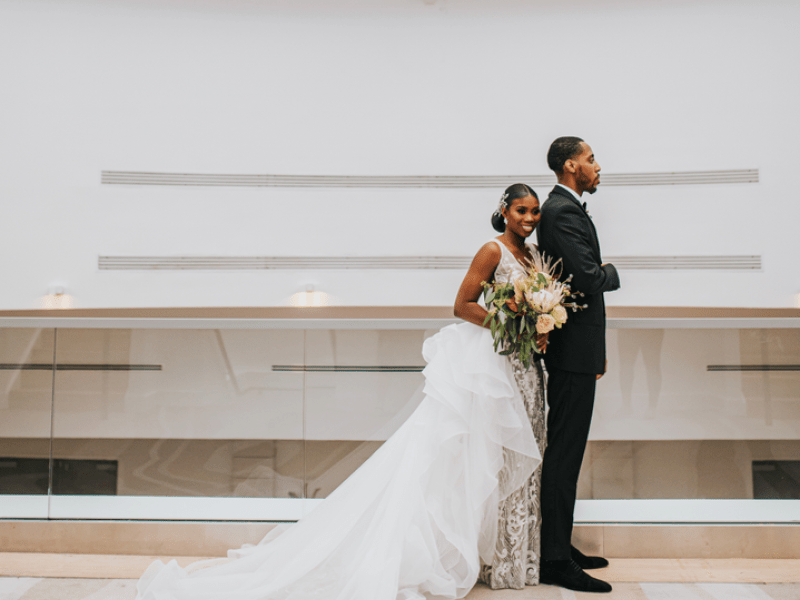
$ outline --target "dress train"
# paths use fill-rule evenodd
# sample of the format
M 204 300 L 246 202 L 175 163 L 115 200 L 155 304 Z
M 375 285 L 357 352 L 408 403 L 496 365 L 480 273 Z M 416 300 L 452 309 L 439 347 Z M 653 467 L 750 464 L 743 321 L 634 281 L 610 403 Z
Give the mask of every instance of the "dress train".
M 166 565 L 157 560 L 139 580 L 137 600 L 443 600 L 463 598 L 477 581 L 481 563 L 492 564 L 497 540 L 498 504 L 525 485 L 542 458 L 510 361 L 494 352 L 490 332 L 469 322 L 446 327 L 425 342 L 422 353 L 427 363 L 422 402 L 401 428 L 323 502 L 299 522 L 253 546 L 229 552 L 230 561 L 188 572 L 172 561 Z

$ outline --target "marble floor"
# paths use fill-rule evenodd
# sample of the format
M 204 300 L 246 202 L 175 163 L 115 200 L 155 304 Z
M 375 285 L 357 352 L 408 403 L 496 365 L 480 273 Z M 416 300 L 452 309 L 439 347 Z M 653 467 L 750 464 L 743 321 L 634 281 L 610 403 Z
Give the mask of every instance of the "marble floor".
M 484 586 L 478 586 L 467 596 L 467 600 L 579 600 L 587 598 L 606 598 L 613 600 L 800 600 L 800 583 L 747 584 L 735 583 L 615 583 L 613 592 L 606 595 L 577 593 L 550 586 L 529 587 L 524 590 L 493 591 Z M 1 577 L 0 582 L 0 600 L 134 600 L 136 579 L 31 578 Z
M 785 583 L 779 584 L 703 583 L 629 583 L 613 583 L 613 591 L 609 594 L 598 594 L 578 593 L 550 586 L 541 586 L 519 590 L 493 591 L 485 587 L 477 587 L 467 596 L 467 600 L 579 600 L 591 598 L 606 598 L 611 600 L 800 600 L 800 584 Z
M 667 560 L 663 559 L 614 559 L 610 567 L 595 573 L 613 584 L 614 590 L 609 595 L 583 594 L 544 585 L 518 590 L 493 591 L 482 585 L 475 586 L 466 600 L 580 600 L 586 598 L 607 598 L 611 600 L 800 600 L 800 560 L 698 559 Z M 18 553 L 0 553 L 0 600 L 135 600 L 136 578 L 155 557 L 134 556 Z M 195 557 L 176 557 L 181 565 L 185 565 L 199 559 Z

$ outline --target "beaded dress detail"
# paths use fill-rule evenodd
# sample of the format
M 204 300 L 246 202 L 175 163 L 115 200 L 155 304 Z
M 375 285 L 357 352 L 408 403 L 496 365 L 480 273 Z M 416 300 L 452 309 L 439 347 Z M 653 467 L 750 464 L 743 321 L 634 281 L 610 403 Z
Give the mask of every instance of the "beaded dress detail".
M 540 494 L 541 470 L 539 466 L 523 485 L 499 503 L 497 537 L 494 560 L 489 565 L 482 562 L 480 580 L 494 589 L 521 589 L 528 585 L 539 584 L 540 550 Z M 546 442 L 544 408 L 544 379 L 540 361 L 534 361 L 528 370 L 513 354 L 508 357 L 512 368 L 514 379 L 520 391 L 539 449 L 543 455 Z M 501 248 L 502 257 L 495 271 L 495 281 L 506 283 L 526 275 L 526 270 L 502 242 L 492 240 Z M 528 245 L 532 253 L 537 251 L 534 246 Z

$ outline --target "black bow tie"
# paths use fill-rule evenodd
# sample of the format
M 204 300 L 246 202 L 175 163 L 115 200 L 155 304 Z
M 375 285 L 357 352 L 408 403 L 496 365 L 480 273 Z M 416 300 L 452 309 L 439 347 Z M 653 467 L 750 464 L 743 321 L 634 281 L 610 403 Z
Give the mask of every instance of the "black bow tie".
M 582 205 L 583 210 L 587 212 L 588 212 L 587 207 L 587 203 L 585 202 L 583 202 Z

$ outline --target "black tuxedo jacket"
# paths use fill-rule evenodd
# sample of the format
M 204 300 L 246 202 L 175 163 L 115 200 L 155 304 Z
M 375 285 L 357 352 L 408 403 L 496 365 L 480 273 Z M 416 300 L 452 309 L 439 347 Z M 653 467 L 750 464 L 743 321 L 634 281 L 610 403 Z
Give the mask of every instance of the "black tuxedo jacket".
M 606 317 L 603 293 L 620 288 L 618 273 L 613 265 L 601 266 L 602 261 L 599 243 L 594 225 L 580 202 L 571 193 L 557 185 L 542 206 L 541 211 L 542 215 L 537 234 L 539 250 L 547 256 L 562 260 L 564 278 L 573 274 L 572 289 L 583 293 L 586 297 L 577 299 L 579 304 L 587 304 L 589 308 L 576 312 L 568 311 L 568 320 L 560 330 L 554 330 L 549 337 L 550 343 L 544 356 L 545 364 L 566 371 L 597 374 L 603 373 L 605 369 L 606 351 L 605 337 Z

